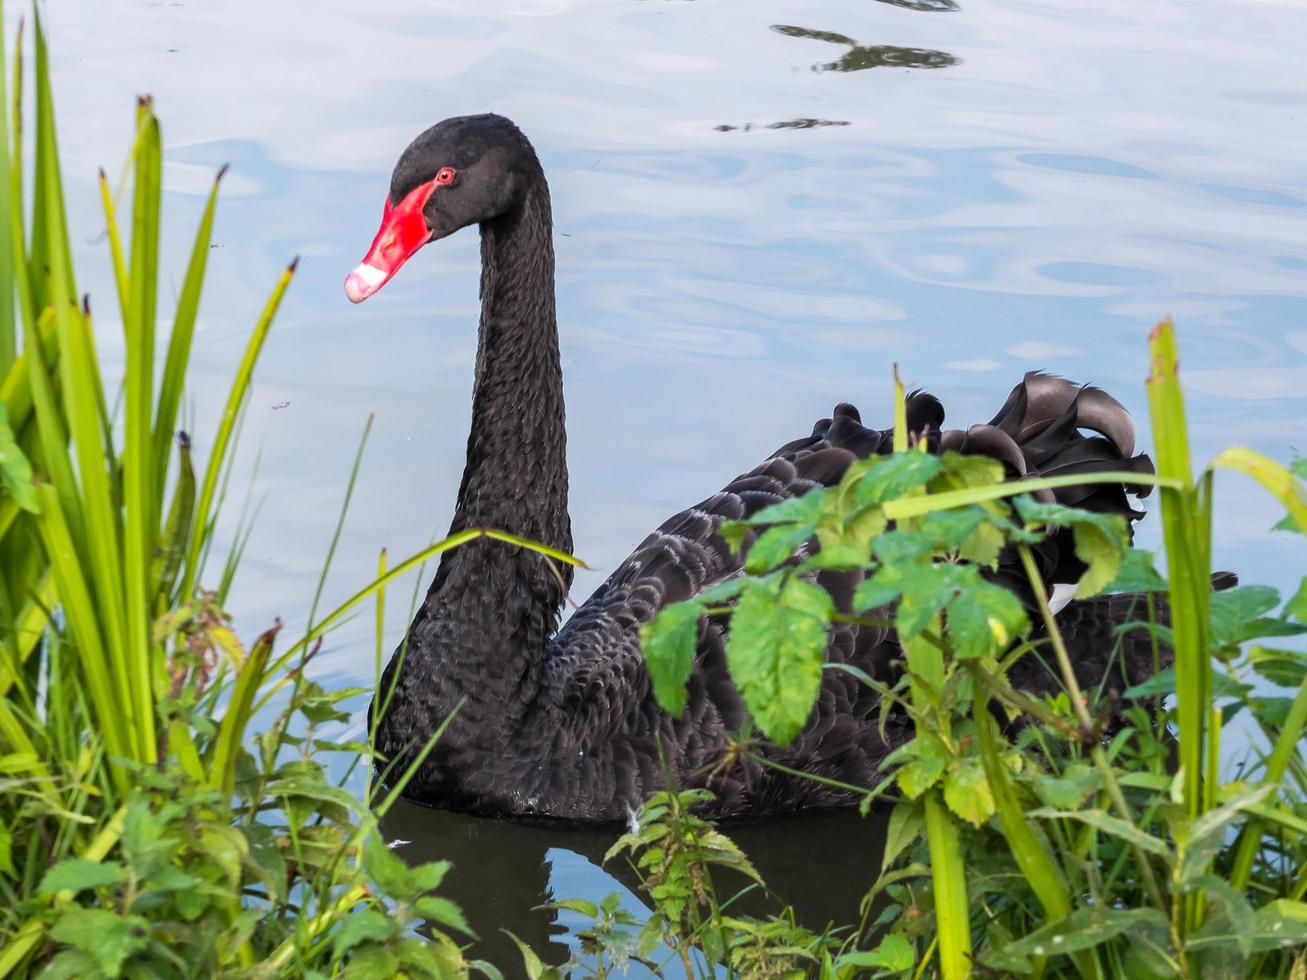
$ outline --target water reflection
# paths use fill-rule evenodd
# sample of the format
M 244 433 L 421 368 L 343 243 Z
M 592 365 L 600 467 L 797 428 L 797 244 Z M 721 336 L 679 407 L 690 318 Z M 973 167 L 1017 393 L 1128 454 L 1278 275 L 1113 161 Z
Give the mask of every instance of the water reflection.
M 813 64 L 811 70 L 815 72 L 849 72 L 880 67 L 937 69 L 949 67 L 960 63 L 960 59 L 946 51 L 888 45 L 863 46 L 847 36 L 833 32 L 778 24 L 771 26 L 771 30 L 786 36 L 808 39 L 849 46 L 849 51 L 835 61 Z
M 756 126 L 752 123 L 747 123 L 739 126 L 726 124 L 717 125 L 714 129 L 721 132 L 728 132 L 735 131 L 748 132 L 756 128 L 762 128 L 774 130 L 785 129 L 805 129 L 848 126 L 851 122 L 843 120 L 830 120 L 814 118 L 800 118 L 775 122 L 761 126 Z
M 625 889 L 625 907 L 640 915 L 639 903 L 649 904 L 637 878 L 623 859 L 603 865 L 603 857 L 621 830 L 533 826 L 431 809 L 400 801 L 381 823 L 387 840 L 400 841 L 395 852 L 411 863 L 448 859 L 454 864 L 442 886 L 442 894 L 458 902 L 480 938 L 471 953 L 502 968 L 521 962 L 517 950 L 503 929 L 519 937 L 550 962 L 561 963 L 571 954 L 562 939 L 574 924 L 542 904 L 569 897 L 601 898 L 606 892 Z M 749 857 L 780 902 L 792 905 L 800 922 L 816 931 L 831 923 L 842 925 L 858 922 L 860 901 L 880 869 L 889 810 L 861 817 L 854 811 L 836 811 L 724 828 Z M 742 913 L 765 915 L 779 906 L 756 891 L 743 896 L 733 908 Z M 721 894 L 732 895 L 747 883 L 741 877 L 718 881 Z M 557 890 L 559 880 L 585 886 L 585 893 Z M 572 868 L 560 875 L 558 865 L 568 862 L 581 866 L 588 874 Z
M 953 12 L 959 9 L 955 0 L 876 0 L 879 2 L 906 9 L 927 12 Z

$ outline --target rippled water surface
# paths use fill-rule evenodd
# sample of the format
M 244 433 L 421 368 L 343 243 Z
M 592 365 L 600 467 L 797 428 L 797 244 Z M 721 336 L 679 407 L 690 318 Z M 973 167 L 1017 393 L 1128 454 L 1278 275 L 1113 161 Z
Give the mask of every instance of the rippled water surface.
M 93 181 L 98 164 L 116 172 L 130 139 L 133 94 L 153 92 L 165 127 L 169 290 L 179 284 L 197 212 L 214 169 L 229 161 L 195 359 L 196 438 L 204 446 L 230 371 L 267 291 L 290 256 L 303 257 L 258 375 L 242 451 L 249 468 L 261 447 L 260 517 L 232 604 L 248 633 L 278 615 L 302 626 L 365 417 L 377 415 L 363 473 L 324 602 L 341 599 L 374 574 L 378 549 L 410 554 L 447 526 L 462 464 L 475 341 L 477 242 L 471 230 L 420 254 L 367 306 L 348 305 L 340 281 L 372 240 L 394 157 L 418 131 L 448 115 L 493 110 L 511 116 L 535 141 L 553 186 L 576 551 L 600 570 L 577 578 L 581 597 L 665 516 L 712 492 L 845 399 L 888 421 L 890 363 L 943 398 L 954 426 L 987 419 L 1023 371 L 1040 367 L 1107 387 L 1145 420 L 1145 333 L 1160 315 L 1178 318 L 1198 457 L 1238 440 L 1286 461 L 1307 445 L 1307 8 L 1293 2 L 1068 2 L 679 0 L 225 3 L 62 0 L 49 6 L 62 143 L 82 280 L 97 301 L 99 333 L 114 338 L 113 303 Z M 462 895 L 483 935 L 503 923 L 540 937 L 548 919 L 519 917 L 547 894 L 596 897 L 619 885 L 594 865 L 607 839 L 512 828 L 412 809 L 397 817 L 414 849 L 462 859 Z M 852 867 L 873 868 L 874 830 L 842 817 L 779 824 L 751 846 L 776 858 L 777 891 L 806 895 L 812 913 L 852 918 L 858 895 L 832 886 Z M 1268 533 L 1276 508 L 1233 477 L 1218 481 L 1217 563 L 1285 588 L 1300 557 L 1292 541 Z M 362 619 L 336 635 L 316 666 L 329 683 L 371 682 L 370 626 Z M 389 644 L 401 635 L 408 591 L 392 593 Z

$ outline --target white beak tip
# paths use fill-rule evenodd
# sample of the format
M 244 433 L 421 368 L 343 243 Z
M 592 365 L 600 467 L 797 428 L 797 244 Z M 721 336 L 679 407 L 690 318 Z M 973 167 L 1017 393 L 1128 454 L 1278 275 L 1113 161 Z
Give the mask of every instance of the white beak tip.
M 385 272 L 367 263 L 361 263 L 345 278 L 345 292 L 350 301 L 357 304 L 368 298 L 380 288 L 387 278 Z

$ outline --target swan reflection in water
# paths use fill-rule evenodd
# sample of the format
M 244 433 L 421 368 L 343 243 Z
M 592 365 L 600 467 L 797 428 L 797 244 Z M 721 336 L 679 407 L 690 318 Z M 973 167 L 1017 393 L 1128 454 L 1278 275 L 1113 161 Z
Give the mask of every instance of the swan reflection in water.
M 441 885 L 440 894 L 457 902 L 480 939 L 469 950 L 470 957 L 486 959 L 507 973 L 521 963 L 521 955 L 505 931 L 515 934 L 547 962 L 561 964 L 571 953 L 559 911 L 539 906 L 570 897 L 593 899 L 621 887 L 636 898 L 624 900 L 624 907 L 644 919 L 649 901 L 626 857 L 603 864 L 603 856 L 623 830 L 619 827 L 596 828 L 522 824 L 429 808 L 399 800 L 380 825 L 388 841 L 400 841 L 394 851 L 411 864 L 447 859 L 454 864 Z M 724 824 L 722 830 L 741 847 L 776 897 L 774 901 L 756 890 L 742 896 L 733 910 L 762 917 L 789 903 L 800 923 L 813 930 L 859 922 L 861 899 L 880 871 L 889 812 L 887 807 L 861 818 L 855 810 L 836 810 L 753 823 Z M 720 893 L 730 897 L 748 884 L 744 878 L 733 874 L 718 881 Z M 564 870 L 560 850 L 592 865 L 587 874 Z M 609 881 L 595 884 L 600 868 Z

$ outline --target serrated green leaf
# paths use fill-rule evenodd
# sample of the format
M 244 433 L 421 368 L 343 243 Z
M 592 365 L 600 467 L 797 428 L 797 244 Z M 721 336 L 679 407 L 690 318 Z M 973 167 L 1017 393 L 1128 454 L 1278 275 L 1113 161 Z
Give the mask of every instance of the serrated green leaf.
M 385 896 L 399 900 L 411 899 L 415 890 L 412 876 L 406 863 L 391 851 L 379 833 L 375 832 L 365 838 L 363 850 L 364 866 L 366 872 Z
M 962 763 L 950 769 L 944 778 L 944 799 L 950 810 L 959 817 L 978 827 L 995 813 L 995 804 L 991 787 L 980 764 Z
M 430 921 L 448 928 L 452 928 L 472 937 L 476 935 L 467 922 L 460 907 L 449 899 L 439 896 L 425 896 L 417 900 L 413 907 L 416 914 Z
M 57 942 L 66 944 L 86 954 L 108 975 L 116 977 L 130 955 L 145 948 L 150 943 L 150 922 L 140 915 L 119 915 L 112 910 L 71 905 L 61 912 L 50 930 L 50 936 Z
M 431 892 L 439 887 L 451 867 L 451 863 L 445 859 L 437 861 L 424 863 L 410 868 L 411 879 L 416 892 Z
M 1028 626 L 1027 615 L 1019 600 L 1010 591 L 982 580 L 973 565 L 958 573 L 968 583 L 956 599 L 948 605 L 947 620 L 947 632 L 955 656 L 960 659 L 973 659 L 1000 653 Z
M 883 969 L 898 972 L 910 970 L 915 963 L 916 956 L 914 948 L 905 937 L 896 933 L 891 933 L 884 938 L 875 950 L 854 952 L 840 955 L 835 962 L 836 971 L 858 967 Z
M 931 623 L 932 619 L 948 606 L 962 592 L 961 583 L 964 575 L 959 566 L 950 564 L 912 564 L 899 567 L 901 598 L 896 612 L 895 625 L 901 639 L 909 639 L 916 636 Z
M 727 640 L 727 660 L 730 673 L 754 720 L 766 736 L 778 745 L 787 745 L 805 724 L 819 690 L 829 625 L 835 606 L 825 590 L 798 577 L 752 581 L 741 593 Z
M 694 600 L 705 606 L 718 605 L 734 599 L 744 587 L 747 580 L 739 576 L 716 584 L 695 595 Z
M 1307 673 L 1307 654 L 1300 651 L 1253 645 L 1248 650 L 1249 663 L 1255 672 L 1273 683 L 1287 687 L 1299 687 Z
M 1155 556 L 1152 551 L 1131 547 L 1126 549 L 1121 566 L 1114 580 L 1105 587 L 1104 591 L 1108 593 L 1134 593 L 1165 592 L 1168 584 L 1155 569 Z
M 902 576 L 900 570 L 893 566 L 883 566 L 855 588 L 852 608 L 857 612 L 881 609 L 898 599 L 901 593 Z
M 953 551 L 960 547 L 965 540 L 974 533 L 982 522 L 984 515 L 980 507 L 969 507 L 934 512 L 921 517 L 915 524 L 915 530 L 929 539 L 936 548 L 946 551 Z
M 1141 849 L 1168 858 L 1172 855 L 1164 842 L 1148 834 L 1122 819 L 1110 815 L 1101 809 L 1072 811 L 1043 808 L 1028 812 L 1030 817 L 1052 819 L 1074 819 L 1085 823 Z
M 70 858 L 58 862 L 45 873 L 38 887 L 38 894 L 52 894 L 67 889 L 75 893 L 85 889 L 114 886 L 125 879 L 124 868 L 118 862 L 100 862 L 77 858 Z
M 909 491 L 923 486 L 941 471 L 942 463 L 938 456 L 912 451 L 872 458 L 869 466 L 857 482 L 853 494 L 853 500 L 858 507 L 882 503 L 902 496 Z
M 1020 517 L 1028 524 L 1042 524 L 1060 527 L 1070 526 L 1073 530 L 1076 556 L 1088 566 L 1077 585 L 1076 598 L 1087 598 L 1102 592 L 1119 574 L 1129 542 L 1129 531 L 1125 520 L 1118 515 L 1096 513 L 1058 504 L 1041 503 L 1026 495 L 1013 498 L 1014 506 Z
M 786 524 L 769 527 L 759 535 L 749 549 L 745 561 L 745 572 L 756 575 L 770 571 L 790 559 L 798 548 L 811 538 L 815 529 L 815 524 L 805 523 L 803 524 Z
M 924 816 L 922 807 L 914 802 L 900 801 L 892 810 L 885 836 L 885 846 L 882 858 L 881 872 L 887 870 L 901 852 L 922 835 L 924 827 Z
M 943 776 L 949 757 L 947 750 L 936 736 L 923 732 L 909 745 L 910 761 L 900 767 L 895 776 L 896 782 L 909 800 L 915 800 L 938 782 Z
M 692 671 L 698 635 L 698 626 L 702 607 L 696 599 L 667 605 L 651 620 L 640 627 L 640 640 L 655 698 L 661 708 L 674 717 L 680 717 L 684 710 L 686 698 L 686 684 Z
M 1042 957 L 1072 953 L 1091 948 L 1128 931 L 1138 930 L 1144 932 L 1168 929 L 1168 922 L 1163 914 L 1152 908 L 1116 909 L 1096 906 L 1078 909 L 1062 920 L 1047 925 L 1004 947 L 995 949 L 990 964 L 993 969 L 1024 971 L 1029 957 Z
M 1031 774 L 1030 783 L 1041 802 L 1051 808 L 1062 810 L 1076 809 L 1084 803 L 1088 796 L 1100 787 L 1102 778 L 1098 771 L 1082 763 L 1073 763 L 1065 768 L 1062 773 L 1056 776 L 1038 772 Z
M 374 909 L 368 908 L 356 911 L 338 921 L 339 925 L 334 931 L 332 939 L 333 950 L 336 956 L 364 942 L 386 942 L 399 931 L 399 925 L 395 920 Z

